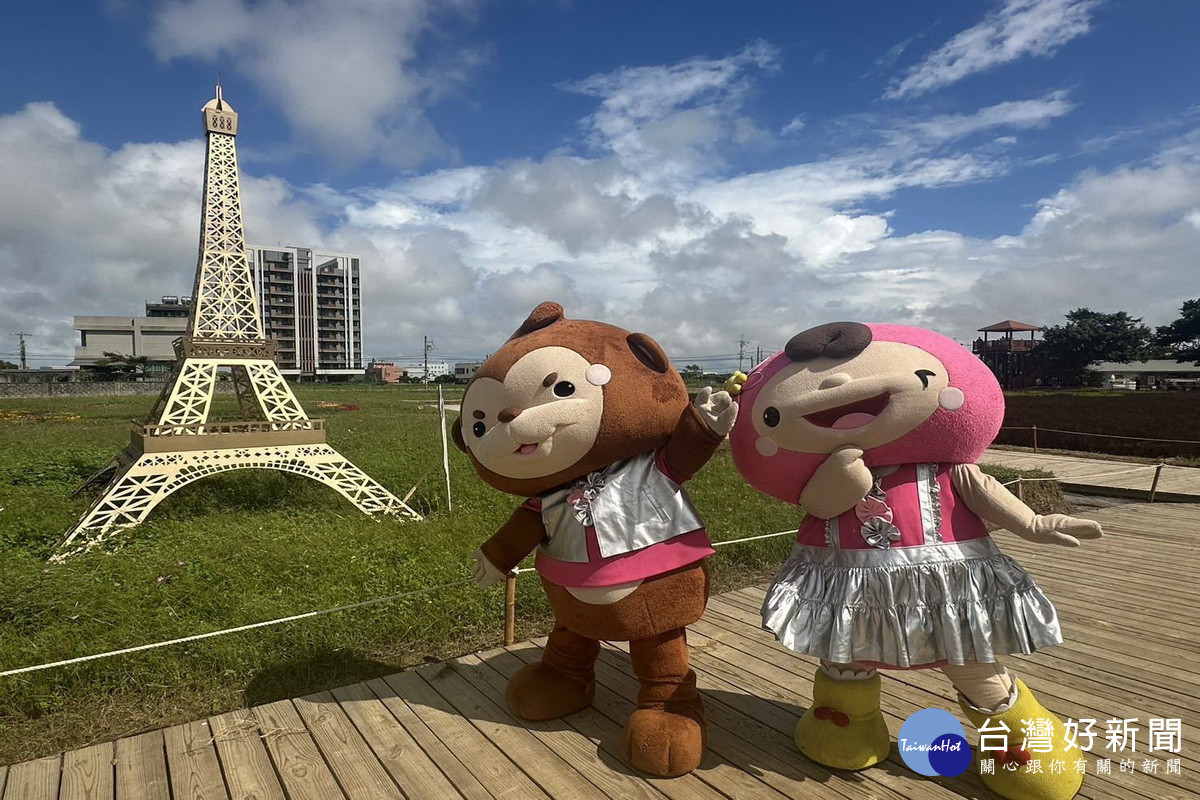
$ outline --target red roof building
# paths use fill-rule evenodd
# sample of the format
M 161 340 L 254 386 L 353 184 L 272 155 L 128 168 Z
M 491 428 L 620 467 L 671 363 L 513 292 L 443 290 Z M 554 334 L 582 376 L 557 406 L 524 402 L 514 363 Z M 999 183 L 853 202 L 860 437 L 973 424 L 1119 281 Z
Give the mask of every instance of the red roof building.
M 1004 389 L 1024 389 L 1037 385 L 1040 376 L 1039 361 L 1034 355 L 1039 342 L 1036 336 L 1043 329 L 1039 326 L 1008 319 L 977 329 L 984 335 L 974 341 L 972 351 L 979 356 L 993 372 Z

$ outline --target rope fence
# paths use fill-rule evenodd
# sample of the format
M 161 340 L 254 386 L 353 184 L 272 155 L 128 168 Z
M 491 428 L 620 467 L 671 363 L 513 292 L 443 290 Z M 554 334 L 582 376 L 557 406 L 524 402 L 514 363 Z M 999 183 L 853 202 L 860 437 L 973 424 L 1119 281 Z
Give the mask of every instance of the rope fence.
M 1035 426 L 1002 426 L 1000 430 L 1024 430 L 1032 432 L 1032 447 L 1035 452 L 1039 452 L 1038 437 L 1038 431 L 1044 432 L 1069 435 L 1086 436 L 1131 441 L 1162 443 L 1193 445 L 1200 446 L 1200 440 L 1177 439 L 1119 435 L 1067 430 Z
M 414 596 L 467 585 L 474 582 L 470 578 L 338 606 L 163 641 L 35 665 L 0 671 L 0 678 L 26 674 L 123 655 L 141 652 L 243 632 L 396 601 Z M 536 568 L 524 567 L 509 571 L 505 576 L 504 627 L 504 645 L 512 645 L 515 641 L 516 578 L 521 575 L 535 572 Z M 1066 478 L 1068 480 L 1104 477 L 1154 469 L 1155 473 L 1149 499 L 1153 503 L 1164 463 L 1135 468 Z M 795 536 L 796 530 L 788 530 L 716 542 L 712 546 L 717 548 L 786 536 Z M 1016 494 L 1023 499 L 1023 484 L 1029 482 L 1058 481 L 1063 479 L 1055 477 L 1019 478 L 1002 483 L 1005 487 L 1017 485 Z

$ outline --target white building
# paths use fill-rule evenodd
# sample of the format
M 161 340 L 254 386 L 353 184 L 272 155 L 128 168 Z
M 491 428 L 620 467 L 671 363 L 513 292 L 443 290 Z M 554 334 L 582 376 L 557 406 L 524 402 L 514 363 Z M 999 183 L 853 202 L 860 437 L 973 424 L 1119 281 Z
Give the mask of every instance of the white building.
M 484 361 L 470 361 L 468 362 L 457 362 L 454 366 L 454 375 L 456 383 L 468 383 L 478 370 L 483 365 Z
M 1112 362 L 1101 362 L 1090 367 L 1102 376 L 1104 388 L 1115 389 L 1200 389 L 1200 367 L 1187 362 L 1182 363 L 1166 359 L 1152 360 L 1126 363 Z
M 359 272 L 360 260 L 356 256 L 288 246 L 263 247 L 251 245 L 247 249 L 247 256 L 253 271 L 266 335 L 278 344 L 278 362 L 281 372 L 290 376 L 318 377 L 361 375 L 363 371 Z
M 94 366 L 103 359 L 106 352 L 127 356 L 144 356 L 150 359 L 146 372 L 150 374 L 167 372 L 175 360 L 173 342 L 185 333 L 191 297 L 164 296 L 161 303 L 145 303 L 146 316 L 139 317 L 121 316 L 74 316 L 73 325 L 80 337 L 71 366 L 86 367 Z
M 422 379 L 425 375 L 425 361 L 421 358 L 397 358 L 388 360 L 397 367 L 406 370 L 410 378 Z M 452 373 L 452 367 L 448 362 L 431 360 L 427 363 L 429 371 L 428 376 L 430 380 Z

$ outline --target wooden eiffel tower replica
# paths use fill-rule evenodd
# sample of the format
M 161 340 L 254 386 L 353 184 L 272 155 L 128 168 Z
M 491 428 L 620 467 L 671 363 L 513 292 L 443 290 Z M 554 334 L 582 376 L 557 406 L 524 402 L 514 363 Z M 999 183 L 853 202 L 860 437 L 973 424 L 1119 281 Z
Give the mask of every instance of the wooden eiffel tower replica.
M 169 494 L 201 477 L 241 468 L 275 469 L 312 478 L 335 489 L 366 514 L 386 513 L 418 519 L 422 517 L 326 443 L 325 421 L 308 417 L 277 367 L 275 343 L 265 337 L 254 280 L 246 254 L 235 142 L 239 117 L 224 100 L 219 84 L 214 98 L 202 108 L 207 140 L 199 256 L 187 333 L 177 343 L 173 373 L 144 424 L 134 426 L 129 447 L 83 487 L 103 487 L 90 508 L 68 534 L 51 561 L 60 561 L 99 545 L 121 529 L 137 525 Z M 227 423 L 208 420 L 214 392 L 222 367 L 231 371 L 242 420 Z

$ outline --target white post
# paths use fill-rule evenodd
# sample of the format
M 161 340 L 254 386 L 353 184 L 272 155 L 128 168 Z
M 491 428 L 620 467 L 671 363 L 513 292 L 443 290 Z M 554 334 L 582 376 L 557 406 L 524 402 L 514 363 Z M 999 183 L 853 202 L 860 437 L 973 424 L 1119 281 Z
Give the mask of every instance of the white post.
M 446 409 L 443 388 L 443 384 L 438 383 L 438 410 L 440 422 L 443 457 L 443 467 L 446 485 L 447 505 L 447 511 L 452 511 L 452 504 L 450 482 L 449 454 L 447 437 L 446 420 Z

